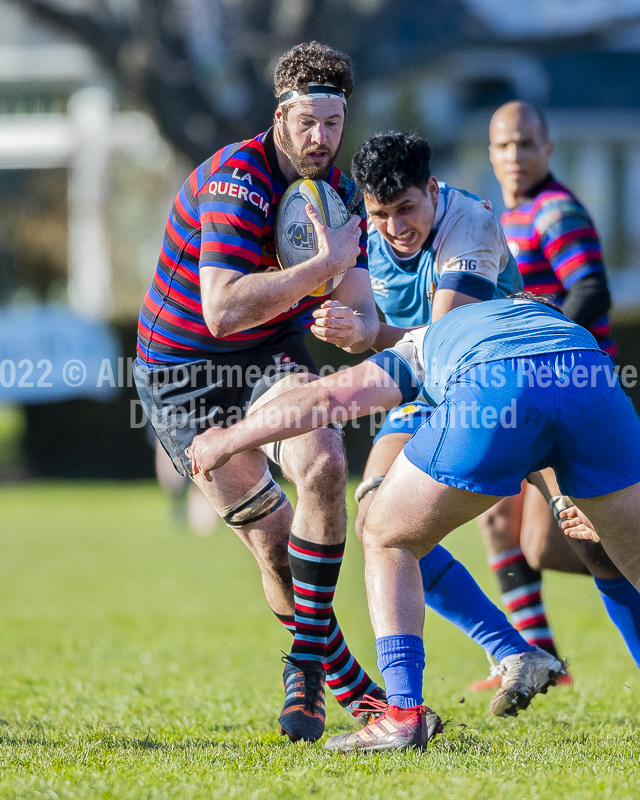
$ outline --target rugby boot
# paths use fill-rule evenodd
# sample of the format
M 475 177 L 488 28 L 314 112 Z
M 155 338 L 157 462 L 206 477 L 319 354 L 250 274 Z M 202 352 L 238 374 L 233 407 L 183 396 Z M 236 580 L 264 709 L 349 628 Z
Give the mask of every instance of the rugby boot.
M 382 687 L 376 685 L 371 691 L 352 702 L 347 709 L 353 718 L 366 725 L 381 716 L 385 711 L 367 708 L 368 703 L 364 699 L 365 697 L 374 699 L 381 702 L 386 705 L 387 703 L 387 697 L 385 691 Z
M 285 693 L 285 703 L 279 719 L 282 735 L 287 735 L 292 742 L 301 741 L 315 742 L 323 735 L 325 725 L 325 699 L 324 690 L 326 673 L 319 662 L 302 662 L 287 654 L 282 660 L 285 664 L 283 676 L 283 682 Z
M 432 738 L 443 730 L 443 725 L 438 715 L 430 709 L 423 705 L 405 709 L 385 703 L 365 694 L 361 705 L 368 706 L 370 711 L 382 714 L 359 731 L 330 737 L 325 744 L 327 750 L 333 752 L 400 750 L 413 748 L 424 750 Z
M 500 689 L 502 682 L 502 673 L 493 671 L 500 669 L 499 665 L 493 665 L 488 678 L 479 680 L 472 683 L 467 687 L 467 691 L 472 692 Z M 568 687 L 572 687 L 574 683 L 572 676 L 567 672 L 559 673 L 555 686 L 559 687 L 563 686 Z
M 497 716 L 517 716 L 518 711 L 526 709 L 535 695 L 539 693 L 546 693 L 549 686 L 554 686 L 559 675 L 564 669 L 564 664 L 554 656 L 537 647 L 532 651 L 506 657 L 498 664 L 501 671 L 501 687 L 491 700 L 490 707 L 491 712 Z

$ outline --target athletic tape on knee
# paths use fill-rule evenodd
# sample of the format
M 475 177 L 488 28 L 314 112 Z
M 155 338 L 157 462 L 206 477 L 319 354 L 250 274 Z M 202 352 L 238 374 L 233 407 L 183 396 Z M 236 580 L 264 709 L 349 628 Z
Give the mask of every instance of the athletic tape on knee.
M 364 481 L 356 488 L 354 496 L 357 504 L 359 504 L 364 497 L 371 492 L 375 491 L 380 485 L 384 479 L 384 476 L 375 476 L 369 478 Z
M 261 449 L 264 452 L 268 459 L 280 467 L 282 467 L 282 459 L 285 447 L 289 440 L 281 440 L 263 445 Z M 324 427 L 334 430 L 343 436 L 342 426 L 338 423 L 331 423 Z
M 219 513 L 225 523 L 231 528 L 244 527 L 260 520 L 273 512 L 285 502 L 286 497 L 280 486 L 272 479 L 268 469 L 259 482 L 236 502 L 229 506 L 220 509 Z
M 280 467 L 282 466 L 281 460 L 285 445 L 287 440 L 283 440 L 265 444 L 262 449 L 268 459 Z
M 571 498 L 567 496 L 560 495 L 551 497 L 549 501 L 549 504 L 555 518 L 560 526 L 563 520 L 559 517 L 561 512 L 574 506 L 575 504 Z

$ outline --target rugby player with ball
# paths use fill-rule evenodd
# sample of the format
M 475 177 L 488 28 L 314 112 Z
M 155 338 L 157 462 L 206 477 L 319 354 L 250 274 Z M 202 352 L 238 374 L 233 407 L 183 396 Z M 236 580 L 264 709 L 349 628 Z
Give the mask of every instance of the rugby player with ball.
M 347 55 L 313 42 L 296 46 L 280 58 L 273 78 L 278 101 L 273 128 L 249 140 L 223 147 L 190 175 L 177 196 L 168 221 L 157 270 L 140 312 L 136 379 L 141 399 L 158 437 L 179 472 L 192 478 L 217 511 L 250 550 L 260 568 L 265 595 L 273 612 L 294 636 L 293 647 L 284 660 L 285 703 L 280 719 L 281 731 L 292 740 L 316 741 L 323 734 L 325 721 L 324 696 L 325 680 L 343 708 L 365 695 L 385 696 L 351 655 L 331 607 L 344 550 L 346 519 L 344 496 L 346 468 L 340 431 L 328 426 L 287 442 L 285 446 L 252 449 L 236 456 L 209 481 L 193 473 L 187 452 L 195 435 L 212 426 L 229 427 L 277 395 L 315 379 L 315 367 L 303 342 L 306 329 L 352 353 L 368 350 L 378 334 L 378 321 L 367 269 L 366 222 L 363 200 L 354 183 L 333 165 L 341 143 L 347 100 L 353 89 L 352 66 Z M 283 217 L 291 249 L 297 252 L 283 271 L 276 257 L 274 227 L 282 197 L 294 183 L 287 197 L 295 207 Z M 296 512 L 270 474 L 267 457 L 274 459 L 297 488 Z M 338 210 L 340 228 L 323 224 L 322 217 L 336 225 L 332 211 Z

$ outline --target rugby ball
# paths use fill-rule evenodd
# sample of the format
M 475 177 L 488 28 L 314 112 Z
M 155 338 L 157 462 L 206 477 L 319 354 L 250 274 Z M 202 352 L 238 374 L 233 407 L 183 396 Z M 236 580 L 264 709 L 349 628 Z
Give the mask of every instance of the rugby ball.
M 340 197 L 334 189 L 326 182 L 306 179 L 297 181 L 289 186 L 280 201 L 276 223 L 276 253 L 281 268 L 286 269 L 307 260 L 317 254 L 318 250 L 315 230 L 304 208 L 308 202 L 314 207 L 323 223 L 332 228 L 342 227 L 348 220 L 348 213 Z M 327 295 L 337 287 L 347 272 L 343 271 L 309 294 L 314 297 Z

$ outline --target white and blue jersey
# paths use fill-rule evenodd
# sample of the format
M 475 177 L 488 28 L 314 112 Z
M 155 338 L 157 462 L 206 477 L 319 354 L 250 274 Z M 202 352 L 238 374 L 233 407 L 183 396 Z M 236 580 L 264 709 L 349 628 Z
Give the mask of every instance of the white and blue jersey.
M 618 382 L 613 361 L 599 347 L 592 334 L 557 311 L 533 300 L 502 299 L 458 307 L 434 323 L 409 333 L 395 347 L 369 358 L 388 372 L 402 391 L 404 403 L 425 394 L 437 408 L 406 444 L 403 452 L 409 461 L 436 480 L 452 486 L 497 497 L 519 493 L 521 482 L 529 473 L 549 466 L 554 468 L 563 494 L 576 498 L 593 497 L 612 492 L 640 481 L 640 419 Z
M 419 253 L 407 258 L 399 257 L 377 230 L 370 229 L 368 245 L 369 270 L 375 299 L 388 324 L 400 327 L 409 327 L 428 324 L 431 318 L 431 305 L 436 288 L 448 288 L 485 301 L 523 290 L 522 279 L 515 261 L 508 248 L 501 226 L 492 209 L 491 204 L 468 192 L 439 183 L 440 192 L 432 231 Z

